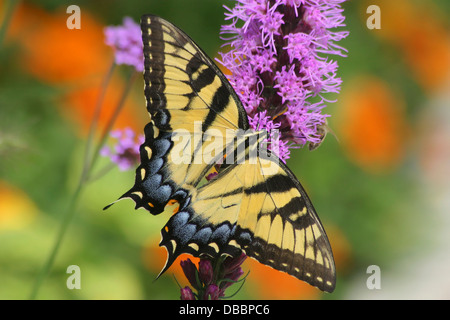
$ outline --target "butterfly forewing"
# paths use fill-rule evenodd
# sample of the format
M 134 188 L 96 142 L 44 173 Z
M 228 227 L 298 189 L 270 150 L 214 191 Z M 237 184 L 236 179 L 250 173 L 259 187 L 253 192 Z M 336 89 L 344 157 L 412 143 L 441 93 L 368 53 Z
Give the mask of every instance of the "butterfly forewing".
M 213 143 L 226 146 L 231 138 L 226 129 L 248 128 L 248 121 L 242 107 L 236 105 L 240 103 L 228 82 L 206 55 L 187 35 L 168 22 L 156 16 L 146 15 L 141 18 L 141 26 L 144 49 L 144 89 L 148 111 L 152 120 L 145 128 L 145 141 L 141 148 L 141 163 L 136 172 L 135 185 L 120 198 L 131 198 L 136 201 L 136 207 L 143 207 L 155 215 L 161 213 L 168 203 L 180 202 L 179 209 L 183 209 L 189 201 L 191 192 L 215 163 L 221 158 L 220 154 L 205 162 L 202 154 L 207 154 Z
M 145 68 L 144 72 L 145 90 L 148 111 L 153 115 L 159 110 L 169 110 L 171 117 L 170 126 L 172 130 L 176 130 L 179 126 L 183 129 L 189 128 L 196 121 L 203 121 L 203 132 L 211 127 L 222 128 L 236 128 L 248 129 L 248 121 L 245 113 L 235 93 L 226 79 L 217 67 L 197 45 L 183 32 L 167 21 L 156 16 L 146 15 L 141 18 L 141 27 L 144 46 L 144 52 Z

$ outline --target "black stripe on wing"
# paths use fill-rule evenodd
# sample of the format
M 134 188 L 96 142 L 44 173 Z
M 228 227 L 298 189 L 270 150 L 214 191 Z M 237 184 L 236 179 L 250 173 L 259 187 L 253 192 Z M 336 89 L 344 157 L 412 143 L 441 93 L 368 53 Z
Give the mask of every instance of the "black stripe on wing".
M 194 41 L 176 26 L 159 17 L 151 15 L 144 15 L 141 19 L 141 27 L 144 46 L 144 68 L 145 92 L 148 111 L 152 114 L 163 108 L 171 108 L 167 101 L 168 97 L 163 94 L 166 89 L 166 68 L 169 64 L 168 60 L 177 64 L 171 64 L 181 72 L 187 74 L 189 80 L 187 84 L 192 88 L 191 92 L 186 93 L 186 97 L 191 99 L 205 88 L 210 85 L 216 76 L 220 79 L 221 84 L 216 91 L 212 103 L 206 103 L 210 110 L 206 119 L 197 119 L 205 122 L 204 129 L 206 130 L 216 117 L 220 115 L 230 99 L 234 101 L 237 111 L 238 118 L 235 124 L 236 128 L 247 130 L 249 126 L 246 113 L 239 99 L 226 78 L 213 61 L 196 45 Z M 184 108 L 192 108 L 188 102 Z M 173 47 L 177 50 L 172 51 Z

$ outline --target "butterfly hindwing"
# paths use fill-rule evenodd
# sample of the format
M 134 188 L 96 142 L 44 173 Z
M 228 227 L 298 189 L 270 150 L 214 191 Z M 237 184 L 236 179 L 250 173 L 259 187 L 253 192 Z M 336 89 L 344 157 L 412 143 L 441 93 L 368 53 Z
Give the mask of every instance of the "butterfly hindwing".
M 161 244 L 167 247 L 170 257 L 172 253 L 179 254 L 182 247 L 188 247 L 187 252 L 197 256 L 203 252 L 213 257 L 224 253 L 233 255 L 240 250 L 264 264 L 288 273 L 317 287 L 324 291 L 333 292 L 335 285 L 335 268 L 331 248 L 324 230 L 306 193 L 291 171 L 281 162 L 259 158 L 256 162 L 248 159 L 242 164 L 233 165 L 224 170 L 215 180 L 199 188 L 192 200 L 188 212 L 176 215 L 167 223 Z M 182 240 L 172 236 L 181 225 L 186 226 Z M 222 230 L 220 241 L 212 236 L 217 229 Z M 203 232 L 206 237 L 199 237 Z

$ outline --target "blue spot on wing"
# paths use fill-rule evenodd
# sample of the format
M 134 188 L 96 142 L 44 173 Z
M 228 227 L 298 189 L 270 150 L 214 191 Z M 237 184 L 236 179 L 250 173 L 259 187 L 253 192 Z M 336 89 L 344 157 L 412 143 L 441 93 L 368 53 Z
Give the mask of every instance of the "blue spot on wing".
M 181 245 L 186 245 L 192 238 L 198 229 L 195 225 L 187 223 L 190 216 L 188 212 L 179 212 L 173 217 L 172 222 L 172 234 L 177 241 Z
M 193 241 L 196 243 L 203 245 L 208 243 L 210 238 L 212 234 L 212 231 L 210 227 L 206 227 L 201 229 L 192 237 L 192 241 Z
M 228 242 L 231 230 L 230 231 L 230 226 L 226 224 L 223 224 L 215 230 L 214 231 L 211 237 L 210 242 L 216 242 L 220 244 L 220 245 L 224 245 Z
M 159 139 L 154 142 L 154 147 L 153 149 L 155 154 L 154 155 L 155 157 L 160 158 L 166 155 L 166 154 L 171 147 L 172 144 L 171 141 L 164 139 Z
M 175 228 L 180 228 L 187 223 L 188 220 L 190 215 L 186 212 L 178 212 L 177 214 L 173 216 L 172 221 L 172 226 Z
M 147 194 L 150 195 L 153 191 L 154 190 L 160 186 L 162 180 L 162 176 L 159 174 L 155 174 L 150 176 L 149 176 L 142 182 L 142 186 L 143 186 Z
M 162 167 L 164 163 L 164 160 L 161 158 L 157 158 L 153 160 L 152 160 L 148 163 L 147 167 L 149 171 L 148 175 L 153 175 L 159 171 Z

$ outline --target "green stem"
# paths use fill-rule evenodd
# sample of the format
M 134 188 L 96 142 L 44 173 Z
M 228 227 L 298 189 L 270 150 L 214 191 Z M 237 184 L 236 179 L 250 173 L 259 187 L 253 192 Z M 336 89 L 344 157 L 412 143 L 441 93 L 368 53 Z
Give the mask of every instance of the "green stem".
M 114 61 L 113 61 L 102 83 L 98 99 L 97 100 L 93 117 L 89 130 L 85 151 L 85 155 L 83 163 L 82 180 L 88 180 L 88 174 L 92 168 L 93 162 L 91 161 L 92 157 L 92 146 L 95 134 L 95 130 L 97 127 L 101 112 L 101 110 L 105 94 L 106 94 L 106 90 L 111 79 L 114 70 L 116 65 Z
M 235 296 L 242 288 L 249 273 L 244 277 L 244 278 L 240 280 L 235 282 L 235 283 L 240 282 L 242 282 L 240 286 L 232 295 L 223 297 L 222 299 L 229 299 Z
M 30 298 L 32 300 L 36 299 L 36 297 L 43 282 L 47 276 L 53 264 L 60 247 L 65 234 L 75 213 L 75 209 L 77 201 L 80 195 L 83 185 L 83 181 L 81 178 L 80 180 L 70 202 L 68 210 L 63 217 L 57 237 L 52 250 L 46 262 L 38 276 L 35 283 L 31 293 Z
M 96 172 L 95 173 L 94 175 L 92 172 L 86 180 L 86 183 L 89 183 L 99 179 L 100 178 L 107 174 L 108 172 L 117 167 L 118 166 L 114 163 L 111 162 Z
M 113 126 L 115 121 L 123 106 L 126 98 L 131 88 L 131 85 L 135 77 L 136 72 L 133 72 L 133 74 L 130 78 L 113 114 L 108 123 L 104 131 L 101 139 L 92 157 L 92 161 L 89 161 L 89 154 L 85 155 L 82 172 L 76 188 L 72 196 L 68 210 L 63 217 L 56 240 L 50 254 L 37 278 L 31 293 L 30 299 L 35 300 L 43 282 L 48 275 L 54 263 L 54 261 L 63 241 L 64 237 L 76 211 L 76 206 L 82 190 L 89 178 L 90 172 L 98 156 L 99 150 L 103 145 L 109 132 Z M 99 96 L 93 121 L 94 123 L 91 128 L 87 141 L 86 152 L 90 154 L 91 145 L 93 140 L 94 130 L 97 124 L 103 99 L 109 79 L 111 76 L 113 67 L 112 66 L 102 85 L 102 90 Z
M 134 81 L 139 73 L 133 70 L 132 74 L 130 75 L 125 88 L 124 89 L 122 96 L 117 105 L 112 116 L 111 117 L 104 130 L 93 156 L 90 167 L 93 167 L 100 153 L 101 148 L 103 147 L 105 143 L 109 133 L 111 130 L 118 116 L 124 105 L 125 100 L 132 87 Z
M 0 27 L 0 46 L 1 46 L 7 30 L 12 19 L 13 14 L 16 8 L 20 2 L 20 0 L 8 0 L 4 5 L 6 9 L 5 8 L 5 13 L 3 17 L 3 21 Z

